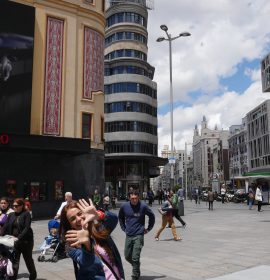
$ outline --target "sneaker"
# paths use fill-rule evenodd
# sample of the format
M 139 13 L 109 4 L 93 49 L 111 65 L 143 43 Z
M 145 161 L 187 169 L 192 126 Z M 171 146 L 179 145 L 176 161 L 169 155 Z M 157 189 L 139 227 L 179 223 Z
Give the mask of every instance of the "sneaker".
M 157 237 L 154 238 L 156 239 L 154 240 L 159 241 L 159 238 Z
M 180 237 L 178 237 L 173 240 L 177 241 L 181 241 L 183 239 Z

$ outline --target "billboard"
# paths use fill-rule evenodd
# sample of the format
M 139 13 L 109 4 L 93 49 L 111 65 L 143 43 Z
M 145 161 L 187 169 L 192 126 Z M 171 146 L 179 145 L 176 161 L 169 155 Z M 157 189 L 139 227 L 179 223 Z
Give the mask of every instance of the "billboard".
M 1 16 L 0 19 L 0 132 L 3 133 L 30 134 L 31 97 L 32 95 L 32 80 L 33 58 L 34 38 L 35 8 L 25 5 L 16 3 L 11 1 L 1 0 L 0 5 Z

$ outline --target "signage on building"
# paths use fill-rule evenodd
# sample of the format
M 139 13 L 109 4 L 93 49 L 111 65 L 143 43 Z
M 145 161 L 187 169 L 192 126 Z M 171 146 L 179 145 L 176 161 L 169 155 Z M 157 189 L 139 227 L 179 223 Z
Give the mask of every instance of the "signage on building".
M 0 134 L 0 145 L 7 145 L 9 142 L 9 136 L 6 134 Z

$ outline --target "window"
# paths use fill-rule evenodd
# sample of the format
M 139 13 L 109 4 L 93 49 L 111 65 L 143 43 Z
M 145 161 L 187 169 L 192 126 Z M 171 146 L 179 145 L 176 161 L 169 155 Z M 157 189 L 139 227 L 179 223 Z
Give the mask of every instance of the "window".
M 82 116 L 82 138 L 86 138 L 90 139 L 91 137 L 91 128 L 92 118 L 92 114 L 90 113 L 83 113 Z

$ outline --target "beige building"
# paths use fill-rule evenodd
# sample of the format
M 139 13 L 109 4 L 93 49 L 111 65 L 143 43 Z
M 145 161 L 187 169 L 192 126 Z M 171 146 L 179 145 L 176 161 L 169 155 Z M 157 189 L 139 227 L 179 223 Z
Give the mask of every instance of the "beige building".
M 2 15 L 0 21 L 0 57 L 2 62 L 0 67 L 0 134 L 3 130 L 8 138 L 8 143 L 0 145 L 1 158 L 5 157 L 7 166 L 3 168 L 6 172 L 0 174 L 0 186 L 7 186 L 2 190 L 3 195 L 16 196 L 29 196 L 33 203 L 34 208 L 41 209 L 40 205 L 46 204 L 53 212 L 58 200 L 63 200 L 63 191 L 72 191 L 76 197 L 91 194 L 95 188 L 104 188 L 104 96 L 103 92 L 104 82 L 104 58 L 105 0 L 52 0 L 48 1 L 36 0 L 19 0 L 17 1 L 4 1 L 0 5 Z M 44 213 L 40 212 L 40 216 L 49 215 Z

